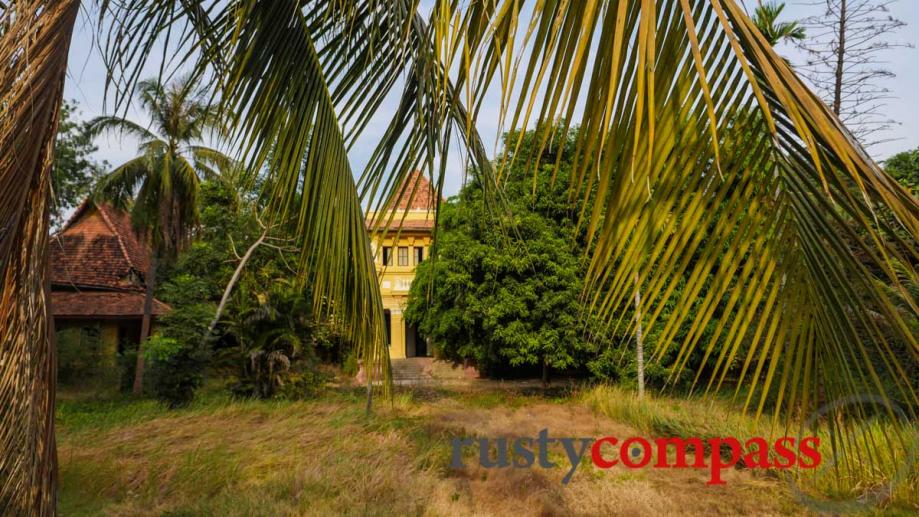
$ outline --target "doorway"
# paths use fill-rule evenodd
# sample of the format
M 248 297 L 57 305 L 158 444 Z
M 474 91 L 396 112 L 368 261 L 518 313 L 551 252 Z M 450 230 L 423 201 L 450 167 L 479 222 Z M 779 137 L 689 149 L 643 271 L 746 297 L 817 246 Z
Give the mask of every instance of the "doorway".
M 427 357 L 428 353 L 426 340 L 420 336 L 416 327 L 406 322 L 405 326 L 406 346 L 406 357 Z

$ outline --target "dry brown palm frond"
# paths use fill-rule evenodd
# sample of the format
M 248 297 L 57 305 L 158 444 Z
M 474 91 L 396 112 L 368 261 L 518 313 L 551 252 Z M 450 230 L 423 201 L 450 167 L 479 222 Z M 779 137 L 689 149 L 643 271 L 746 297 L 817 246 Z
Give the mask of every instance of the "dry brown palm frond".
M 54 515 L 56 502 L 56 455 L 54 435 L 54 407 L 56 364 L 48 313 L 48 286 L 46 282 L 51 162 L 71 36 L 79 5 L 77 0 L 21 0 L 7 4 L 0 15 L 0 93 L 0 265 L 0 409 L 0 509 L 8 515 Z

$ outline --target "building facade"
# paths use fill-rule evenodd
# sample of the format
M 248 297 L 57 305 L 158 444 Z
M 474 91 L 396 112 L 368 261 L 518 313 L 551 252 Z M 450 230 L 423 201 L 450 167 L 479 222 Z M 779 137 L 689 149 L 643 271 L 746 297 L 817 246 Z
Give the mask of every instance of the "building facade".
M 135 348 L 139 340 L 146 286 L 144 277 L 149 263 L 149 251 L 132 229 L 129 215 L 108 205 L 87 200 L 76 211 L 61 231 L 52 236 L 50 244 L 51 286 L 51 306 L 59 348 L 72 344 L 78 348 L 83 358 L 102 367 L 114 367 L 117 355 L 127 348 Z M 169 312 L 170 307 L 157 300 L 153 300 L 153 318 Z
M 417 265 L 428 258 L 432 241 L 434 224 L 435 193 L 430 183 L 421 172 L 414 172 L 408 177 L 400 190 L 401 195 L 393 210 L 382 212 L 368 212 L 367 225 L 379 277 L 391 359 L 432 356 L 432 352 L 427 342 L 418 332 L 416 328 L 405 321 L 403 314 Z

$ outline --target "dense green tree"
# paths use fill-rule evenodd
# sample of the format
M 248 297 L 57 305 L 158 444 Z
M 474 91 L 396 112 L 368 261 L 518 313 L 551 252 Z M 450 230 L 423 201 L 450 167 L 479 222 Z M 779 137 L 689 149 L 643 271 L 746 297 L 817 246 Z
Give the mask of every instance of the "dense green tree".
M 914 195 L 917 195 L 917 189 L 919 189 L 919 147 L 912 150 L 901 152 L 887 159 L 884 163 L 885 171 L 900 182 L 904 186 L 911 190 Z
M 309 289 L 290 279 L 295 273 L 299 250 L 287 239 L 280 236 L 285 230 L 278 226 L 266 228 L 256 217 L 257 202 L 249 190 L 225 175 L 218 180 L 201 182 L 198 198 L 200 221 L 194 242 L 160 270 L 161 281 L 156 296 L 173 307 L 173 312 L 162 319 L 145 355 L 151 361 L 149 385 L 157 397 L 172 405 L 181 405 L 189 400 L 208 372 L 225 380 L 235 394 L 247 396 L 299 398 L 311 394 L 324 379 L 318 367 L 321 361 L 341 362 L 347 351 L 332 322 L 314 317 Z M 227 297 L 225 309 L 211 330 L 209 326 L 225 293 Z M 254 248 L 246 263 L 242 264 L 243 251 L 260 239 L 263 244 Z M 227 285 L 236 276 L 236 286 L 227 291 Z
M 108 169 L 108 163 L 95 161 L 92 156 L 98 149 L 94 143 L 88 122 L 82 122 L 77 119 L 77 105 L 75 101 L 63 101 L 61 108 L 61 117 L 55 142 L 53 167 L 51 176 L 53 197 L 52 210 L 52 227 L 58 227 L 63 223 L 67 213 L 79 204 L 90 191 L 93 185 Z
M 508 202 L 507 211 L 493 212 L 489 210 L 478 175 L 442 207 L 436 242 L 436 257 L 419 265 L 411 290 L 406 316 L 444 355 L 457 359 L 473 359 L 486 371 L 500 371 L 507 367 L 542 366 L 546 381 L 549 368 L 566 369 L 584 366 L 588 353 L 596 350 L 595 338 L 583 321 L 579 303 L 583 274 L 581 262 L 583 247 L 579 246 L 573 217 L 576 212 L 567 203 L 567 176 L 571 160 L 571 140 L 563 133 L 556 135 L 553 145 L 539 155 L 539 174 L 528 174 L 528 167 L 537 166 L 535 133 L 530 132 L 521 146 L 515 146 L 501 158 L 514 163 L 510 174 L 502 181 L 501 192 Z M 551 167 L 557 160 L 563 162 L 562 177 L 553 182 Z M 517 135 L 510 134 L 505 140 L 512 143 Z

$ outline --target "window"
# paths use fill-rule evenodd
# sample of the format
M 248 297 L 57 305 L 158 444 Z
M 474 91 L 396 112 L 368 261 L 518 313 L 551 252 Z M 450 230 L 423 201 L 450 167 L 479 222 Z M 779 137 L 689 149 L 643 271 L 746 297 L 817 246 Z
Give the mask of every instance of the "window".
M 408 256 L 409 257 L 408 251 L 408 247 L 398 247 L 398 266 L 409 266 Z
M 391 346 L 391 314 L 389 310 L 384 310 L 384 316 L 385 338 L 385 342 L 387 346 Z
M 384 246 L 383 248 L 382 261 L 383 265 L 392 265 L 392 247 Z
M 424 259 L 424 248 L 422 247 L 415 247 L 414 250 L 415 260 L 415 264 L 417 265 L 421 263 Z

